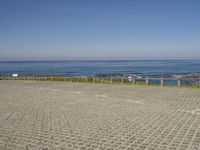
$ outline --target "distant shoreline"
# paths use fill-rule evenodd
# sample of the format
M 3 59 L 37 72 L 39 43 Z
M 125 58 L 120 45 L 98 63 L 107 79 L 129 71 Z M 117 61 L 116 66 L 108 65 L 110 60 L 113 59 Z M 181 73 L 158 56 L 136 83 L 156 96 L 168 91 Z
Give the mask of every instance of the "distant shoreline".
M 169 78 L 173 76 L 191 76 L 189 77 L 196 76 L 200 75 L 200 60 L 106 60 L 108 61 L 101 60 L 97 61 L 91 60 L 81 60 L 77 61 L 75 60 L 71 61 L 69 60 L 67 61 L 18 61 L 0 62 L 0 76 L 12 76 L 12 74 L 19 74 L 19 76 L 57 76 L 68 77 L 66 76 L 74 77 L 87 76 L 104 77 L 129 76 L 146 77 L 155 78 L 159 77 Z

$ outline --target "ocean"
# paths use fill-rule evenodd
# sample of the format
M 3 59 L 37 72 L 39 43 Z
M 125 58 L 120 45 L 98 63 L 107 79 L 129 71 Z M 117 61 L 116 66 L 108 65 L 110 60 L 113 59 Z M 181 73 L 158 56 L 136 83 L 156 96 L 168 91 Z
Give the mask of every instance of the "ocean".
M 166 77 L 170 77 L 174 75 L 187 75 L 200 74 L 200 60 L 106 60 L 92 61 L 94 60 L 88 61 L 75 60 L 71 61 L 0 61 L 0 76 L 11 76 L 14 72 L 22 76 L 115 76 L 132 75 L 136 75 L 142 77 L 162 77 L 160 76 Z

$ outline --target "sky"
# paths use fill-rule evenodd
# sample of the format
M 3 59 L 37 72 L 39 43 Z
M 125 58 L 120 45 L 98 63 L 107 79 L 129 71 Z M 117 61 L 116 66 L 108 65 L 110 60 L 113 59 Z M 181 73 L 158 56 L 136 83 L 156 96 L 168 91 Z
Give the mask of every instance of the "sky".
M 63 60 L 86 59 L 176 59 L 200 59 L 200 0 L 0 0 L 0 61 L 9 60 Z

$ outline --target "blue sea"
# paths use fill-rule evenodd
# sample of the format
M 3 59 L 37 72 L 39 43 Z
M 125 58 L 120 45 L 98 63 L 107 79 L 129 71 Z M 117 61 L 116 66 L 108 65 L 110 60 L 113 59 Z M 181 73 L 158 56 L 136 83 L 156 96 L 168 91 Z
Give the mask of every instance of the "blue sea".
M 200 60 L 108 60 L 92 61 L 94 60 L 88 61 L 72 61 L 0 61 L 0 76 L 11 76 L 14 72 L 22 76 L 54 76 L 52 75 L 59 76 L 117 76 L 130 75 L 128 74 L 144 77 L 148 76 L 149 77 L 170 77 L 174 75 L 181 75 L 200 74 Z

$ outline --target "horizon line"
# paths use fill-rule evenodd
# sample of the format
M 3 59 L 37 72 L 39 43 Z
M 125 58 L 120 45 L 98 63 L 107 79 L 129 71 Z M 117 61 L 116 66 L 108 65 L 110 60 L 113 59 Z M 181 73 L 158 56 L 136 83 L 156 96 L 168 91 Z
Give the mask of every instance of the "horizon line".
M 40 62 L 38 61 L 42 62 L 53 61 L 51 62 L 61 61 L 59 62 L 64 61 L 185 61 L 189 60 L 187 61 L 194 60 L 200 60 L 200 58 L 174 58 L 170 59 L 41 59 L 25 60 L 19 60 L 21 59 L 15 60 L 0 60 L 0 62 Z

